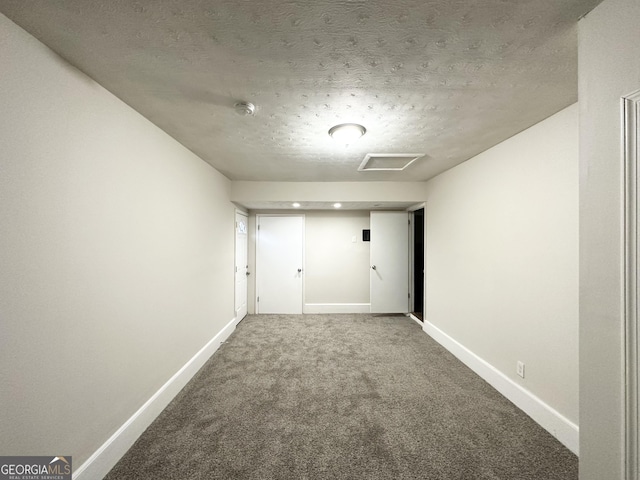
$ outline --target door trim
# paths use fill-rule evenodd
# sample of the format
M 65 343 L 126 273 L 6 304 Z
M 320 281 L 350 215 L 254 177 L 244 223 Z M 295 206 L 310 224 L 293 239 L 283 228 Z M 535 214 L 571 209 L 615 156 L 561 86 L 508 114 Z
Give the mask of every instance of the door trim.
M 415 275 L 414 262 L 415 250 L 413 240 L 415 232 L 415 225 L 414 212 L 421 209 L 423 210 L 423 288 L 422 297 L 423 303 L 422 311 L 423 321 L 414 316 L 411 317 L 422 326 L 423 322 L 426 318 L 426 201 L 409 207 L 406 211 L 409 212 L 409 216 L 411 221 L 409 235 L 410 239 L 409 246 L 409 282 L 411 299 L 410 297 L 409 307 L 410 313 L 414 311 L 415 303 Z
M 237 316 L 238 306 L 236 303 L 237 297 L 237 279 L 236 277 L 238 246 L 237 216 L 240 215 L 246 217 L 247 235 L 246 250 L 246 256 L 247 268 L 249 263 L 249 233 L 248 229 L 249 221 L 249 214 L 242 210 L 236 208 L 234 215 L 234 317 Z M 249 303 L 248 305 L 249 280 L 247 279 L 246 295 L 245 302 L 247 309 L 247 315 Z M 236 322 L 242 320 L 242 318 L 236 318 Z
M 639 462 L 640 448 L 639 432 L 640 428 L 640 412 L 638 402 L 640 401 L 639 360 L 639 300 L 638 295 L 640 264 L 640 234 L 637 216 L 640 212 L 639 204 L 640 158 L 640 90 L 621 98 L 623 171 L 623 184 L 624 192 L 622 209 L 624 226 L 623 239 L 624 272 L 623 277 L 624 351 L 625 366 L 624 371 L 625 398 L 624 449 L 624 458 L 625 480 L 638 480 L 640 472 Z

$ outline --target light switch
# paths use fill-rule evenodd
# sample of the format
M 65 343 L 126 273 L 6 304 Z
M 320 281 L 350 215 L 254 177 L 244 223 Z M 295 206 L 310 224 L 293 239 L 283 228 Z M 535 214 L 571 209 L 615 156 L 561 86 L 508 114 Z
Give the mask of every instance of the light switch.
M 357 243 L 357 236 L 352 236 L 352 243 Z

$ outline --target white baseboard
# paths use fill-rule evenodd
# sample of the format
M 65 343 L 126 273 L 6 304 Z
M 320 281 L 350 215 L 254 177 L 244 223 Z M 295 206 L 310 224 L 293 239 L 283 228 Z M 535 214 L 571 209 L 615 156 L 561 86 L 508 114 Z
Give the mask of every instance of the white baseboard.
M 578 426 L 562 415 L 539 398 L 521 386 L 438 328 L 425 320 L 423 327 L 424 331 L 513 403 L 522 410 L 576 455 L 579 455 L 579 430 Z
M 412 313 L 407 313 L 406 315 L 413 320 L 422 328 L 423 326 L 423 322 L 419 319 Z
M 73 473 L 73 480 L 93 480 L 102 479 L 115 465 L 145 430 L 198 371 L 235 329 L 238 320 L 234 318 L 199 351 L 126 421 L 120 428 Z
M 303 310 L 305 314 L 327 314 L 350 313 L 370 313 L 370 303 L 334 303 L 330 304 L 326 303 L 306 303 Z

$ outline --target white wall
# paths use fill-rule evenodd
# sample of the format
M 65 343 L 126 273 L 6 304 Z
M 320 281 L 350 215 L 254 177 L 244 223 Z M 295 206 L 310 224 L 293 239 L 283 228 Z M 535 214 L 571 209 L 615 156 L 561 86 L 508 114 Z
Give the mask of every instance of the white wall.
M 232 185 L 231 196 L 232 200 L 246 206 L 256 202 L 344 202 L 403 202 L 420 203 L 424 201 L 424 182 L 271 182 L 234 181 Z
M 76 469 L 211 338 L 233 319 L 234 207 L 229 201 L 230 182 L 182 146 L 0 14 L 0 63 L 1 67 L 0 114 L 0 360 L 0 451 L 4 455 L 38 455 L 71 454 Z
M 622 268 L 621 233 L 622 229 L 622 183 L 620 98 L 640 89 L 640 56 L 637 49 L 640 44 L 640 3 L 636 0 L 606 0 L 579 22 L 580 165 L 580 378 L 581 382 L 580 403 L 581 445 L 580 480 L 623 479 L 623 447 L 623 355 Z
M 332 311 L 369 311 L 369 242 L 362 242 L 362 230 L 369 228 L 369 211 L 347 211 L 341 212 L 329 211 L 311 212 L 306 212 L 305 231 L 305 313 Z
M 574 105 L 566 109 L 428 182 L 426 212 L 426 322 L 453 339 L 516 385 L 531 393 L 566 420 L 570 430 L 576 427 L 578 417 L 578 106 Z M 516 363 L 519 359 L 526 364 L 525 379 L 516 376 Z M 572 441 L 577 444 L 577 430 Z

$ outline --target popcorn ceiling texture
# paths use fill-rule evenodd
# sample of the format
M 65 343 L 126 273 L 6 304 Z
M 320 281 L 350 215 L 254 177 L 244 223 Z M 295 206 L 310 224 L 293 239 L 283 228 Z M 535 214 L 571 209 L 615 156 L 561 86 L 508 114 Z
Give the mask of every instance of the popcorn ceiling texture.
M 437 0 L 300 1 L 284 0 L 153 1 L 107 0 L 0 0 L 0 11 L 233 180 L 312 181 L 425 180 L 473 156 L 577 101 L 577 19 L 598 4 L 600 0 L 489 0 L 467 1 Z M 357 167 L 367 153 L 423 152 L 428 154 L 403 172 L 357 172 Z M 355 121 L 367 127 L 367 135 L 349 147 L 336 145 L 326 133 L 332 125 Z M 241 99 L 258 105 L 255 116 L 239 116 L 232 106 Z

